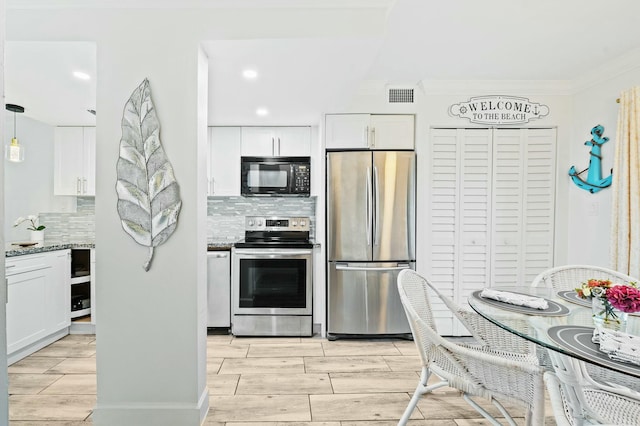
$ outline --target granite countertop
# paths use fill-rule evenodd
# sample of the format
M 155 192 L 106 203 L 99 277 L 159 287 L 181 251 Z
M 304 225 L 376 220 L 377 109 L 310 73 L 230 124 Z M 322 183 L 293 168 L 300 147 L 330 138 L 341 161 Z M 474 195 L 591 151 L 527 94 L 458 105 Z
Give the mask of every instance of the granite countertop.
M 38 253 L 58 250 L 71 249 L 95 248 L 95 241 L 66 242 L 46 241 L 43 243 L 39 243 L 33 246 L 25 247 L 21 247 L 17 245 L 7 244 L 5 254 L 6 257 L 11 257 Z M 207 242 L 207 251 L 221 251 L 230 250 L 233 248 L 236 241 L 232 240 L 213 240 Z M 320 243 L 312 242 L 315 247 L 320 247 Z
M 207 251 L 220 251 L 231 250 L 237 241 L 219 240 L 208 241 L 207 247 Z M 312 243 L 314 248 L 318 248 L 322 245 L 320 243 L 313 240 L 309 241 Z
M 214 243 L 210 242 L 207 245 L 207 251 L 224 251 L 231 250 L 234 245 L 234 243 L 230 242 L 218 242 Z
M 235 238 L 231 239 L 215 239 L 207 241 L 207 251 L 221 251 L 230 250 L 234 247 L 235 242 L 239 240 L 239 238 Z
M 88 248 L 89 249 L 95 248 L 95 242 L 93 241 L 65 242 L 53 241 L 45 241 L 42 243 L 37 243 L 36 245 L 25 247 L 9 243 L 5 248 L 5 257 L 11 257 L 59 250 Z

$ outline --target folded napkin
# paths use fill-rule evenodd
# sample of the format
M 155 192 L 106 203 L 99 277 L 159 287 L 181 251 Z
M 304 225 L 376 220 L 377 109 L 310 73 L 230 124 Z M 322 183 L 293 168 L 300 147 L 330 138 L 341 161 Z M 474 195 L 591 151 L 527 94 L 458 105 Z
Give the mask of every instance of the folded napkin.
M 541 310 L 548 309 L 548 303 L 545 299 L 531 296 L 503 291 L 501 291 L 485 288 L 480 294 L 481 297 L 495 300 L 519 306 L 523 306 Z
M 594 333 L 592 340 L 595 343 L 599 343 L 601 351 L 607 353 L 610 359 L 640 365 L 640 337 L 619 331 L 596 327 Z

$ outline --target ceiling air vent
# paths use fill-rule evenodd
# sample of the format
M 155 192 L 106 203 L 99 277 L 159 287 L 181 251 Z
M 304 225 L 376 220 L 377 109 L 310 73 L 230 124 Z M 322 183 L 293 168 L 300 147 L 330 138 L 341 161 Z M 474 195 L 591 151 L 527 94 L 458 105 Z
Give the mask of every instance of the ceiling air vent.
M 388 92 L 388 103 L 414 103 L 414 89 L 410 88 L 391 88 Z

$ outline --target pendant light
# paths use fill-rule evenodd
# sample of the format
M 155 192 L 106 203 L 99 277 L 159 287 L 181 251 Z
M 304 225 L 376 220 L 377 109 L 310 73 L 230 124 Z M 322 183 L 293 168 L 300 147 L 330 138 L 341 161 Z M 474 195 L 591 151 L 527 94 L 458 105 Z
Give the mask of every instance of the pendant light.
M 21 106 L 13 104 L 6 104 L 6 109 L 14 113 L 14 118 L 13 137 L 10 142 L 5 148 L 5 157 L 8 161 L 13 162 L 20 162 L 24 161 L 25 150 L 23 146 L 20 145 L 16 136 L 16 117 L 17 113 L 23 113 L 25 109 Z

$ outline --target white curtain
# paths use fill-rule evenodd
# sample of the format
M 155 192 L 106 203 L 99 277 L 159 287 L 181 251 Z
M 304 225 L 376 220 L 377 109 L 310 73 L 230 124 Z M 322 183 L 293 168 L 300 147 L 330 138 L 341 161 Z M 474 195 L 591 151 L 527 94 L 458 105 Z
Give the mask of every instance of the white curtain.
M 620 97 L 620 108 L 618 118 L 612 188 L 613 192 L 612 197 L 611 258 L 612 269 L 619 271 L 640 279 L 640 133 L 640 87 L 635 87 L 623 92 Z

